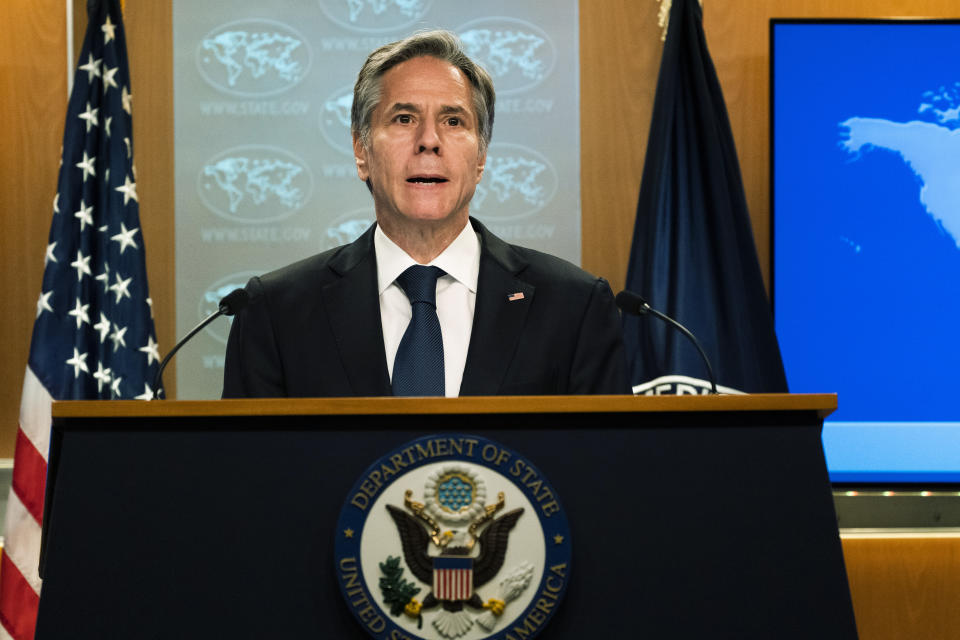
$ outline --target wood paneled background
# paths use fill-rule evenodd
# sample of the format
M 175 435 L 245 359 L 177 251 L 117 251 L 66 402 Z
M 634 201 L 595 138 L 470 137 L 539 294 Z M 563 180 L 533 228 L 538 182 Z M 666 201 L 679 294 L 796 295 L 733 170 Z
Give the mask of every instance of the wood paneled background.
M 40 282 L 54 196 L 66 103 L 66 21 L 64 0 L 3 0 L 0 4 L 0 23 L 6 27 L 0 45 L 0 263 L 2 270 L 0 297 L 0 457 L 12 457 L 21 387 Z M 582 219 L 583 266 L 608 278 L 616 291 L 623 287 L 661 51 L 657 0 L 580 0 Z M 772 17 L 960 17 L 959 0 L 705 0 L 704 23 L 709 47 L 720 78 L 734 132 L 760 262 L 765 278 L 769 277 L 768 19 Z M 161 352 L 174 344 L 174 236 L 171 0 L 127 0 L 125 20 L 132 71 L 135 152 L 142 230 Z M 948 637 L 931 629 L 908 632 L 879 623 L 863 638 Z M 951 629 L 960 629 L 959 608 L 952 606 Z M 78 21 L 82 21 L 85 1 L 73 0 Z M 856 601 L 867 602 L 858 593 L 856 572 L 850 572 Z M 959 599 L 955 580 L 943 601 Z M 173 370 L 165 376 L 175 398 Z M 864 614 L 858 604 L 862 632 Z M 82 38 L 77 36 L 76 55 Z
M 960 534 L 955 533 L 941 536 L 912 534 L 869 535 L 853 535 L 843 539 L 843 550 L 854 606 L 860 640 L 956 640 L 960 635 L 960 563 Z

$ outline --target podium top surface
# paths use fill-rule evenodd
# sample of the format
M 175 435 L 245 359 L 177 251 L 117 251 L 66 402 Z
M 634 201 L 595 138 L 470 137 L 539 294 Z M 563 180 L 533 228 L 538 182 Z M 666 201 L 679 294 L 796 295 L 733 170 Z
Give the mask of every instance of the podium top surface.
M 837 408 L 837 394 L 749 394 L 745 395 L 658 396 L 611 395 L 605 396 L 478 396 L 454 398 L 286 398 L 196 401 L 60 401 L 52 403 L 53 418 L 111 417 L 135 416 L 148 417 L 181 416 L 298 415 L 327 415 L 448 414 L 549 413 L 699 412 L 814 411 L 823 419 Z

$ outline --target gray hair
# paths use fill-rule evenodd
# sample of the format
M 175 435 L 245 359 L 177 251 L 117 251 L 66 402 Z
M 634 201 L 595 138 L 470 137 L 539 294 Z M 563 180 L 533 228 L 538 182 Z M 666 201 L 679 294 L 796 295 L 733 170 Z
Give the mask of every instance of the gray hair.
M 368 148 L 372 115 L 381 98 L 382 76 L 391 68 L 410 59 L 425 56 L 435 57 L 450 64 L 462 72 L 471 84 L 475 114 L 477 118 L 481 153 L 485 152 L 492 136 L 494 116 L 495 93 L 492 80 L 486 70 L 467 56 L 457 35 L 445 30 L 419 32 L 405 39 L 382 46 L 370 54 L 360 71 L 355 85 L 351 113 L 351 132 L 359 137 L 364 146 Z

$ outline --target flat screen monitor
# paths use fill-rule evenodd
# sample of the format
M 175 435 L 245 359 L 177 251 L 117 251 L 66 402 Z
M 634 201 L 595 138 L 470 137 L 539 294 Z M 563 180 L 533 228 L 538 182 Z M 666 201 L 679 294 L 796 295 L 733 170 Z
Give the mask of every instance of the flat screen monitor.
M 772 294 L 776 326 L 791 392 L 838 392 L 839 408 L 825 423 L 823 438 L 831 480 L 838 484 L 960 483 L 960 20 L 773 20 L 770 29 L 771 109 L 771 208 Z

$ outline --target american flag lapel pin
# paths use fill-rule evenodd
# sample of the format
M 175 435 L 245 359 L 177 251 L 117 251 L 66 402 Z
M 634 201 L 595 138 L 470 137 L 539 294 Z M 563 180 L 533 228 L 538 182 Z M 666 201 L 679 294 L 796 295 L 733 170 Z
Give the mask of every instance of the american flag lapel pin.
M 524 293 L 522 292 L 517 292 L 510 294 L 507 299 L 512 302 L 515 301 L 524 299 Z

